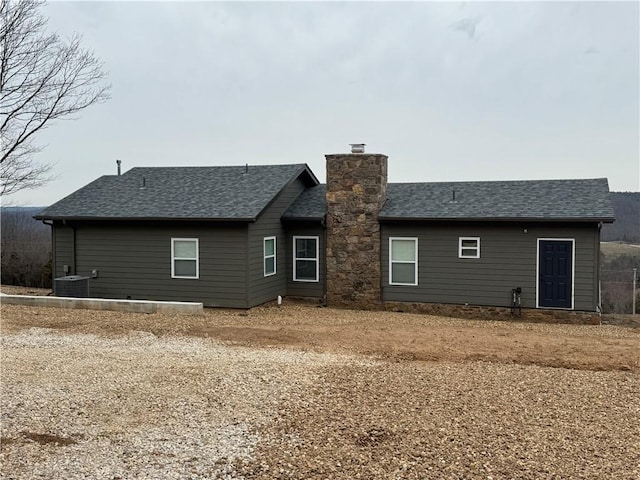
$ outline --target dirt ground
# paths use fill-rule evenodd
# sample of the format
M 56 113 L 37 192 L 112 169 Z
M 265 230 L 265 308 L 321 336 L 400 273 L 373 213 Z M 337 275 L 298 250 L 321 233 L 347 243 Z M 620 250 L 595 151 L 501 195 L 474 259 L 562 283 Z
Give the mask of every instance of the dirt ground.
M 465 320 L 390 312 L 355 312 L 285 302 L 283 307 L 271 305 L 248 310 L 207 310 L 202 317 L 23 307 L 1 305 L 1 326 L 3 339 L 17 339 L 30 347 L 3 350 L 3 454 L 6 478 L 35 478 L 35 472 L 50 471 L 49 478 L 515 479 L 611 478 L 640 479 L 640 327 L 558 325 Z M 219 432 L 241 425 L 244 430 L 232 437 L 250 454 L 227 454 L 214 458 L 203 445 L 222 441 Z M 110 402 L 126 402 L 118 412 L 131 432 L 114 434 L 101 419 Z M 148 433 L 159 424 L 193 426 L 188 432 Z M 102 470 L 82 470 L 73 460 L 94 458 Z M 100 401 L 104 392 L 121 392 L 120 383 L 135 392 Z M 78 409 L 86 416 L 100 409 L 90 425 L 77 423 Z M 70 439 L 76 444 L 47 446 L 47 438 Z M 108 384 L 100 385 L 102 374 L 83 381 L 87 372 L 103 371 Z M 60 411 L 60 406 L 86 399 L 82 407 Z M 201 437 L 209 428 L 216 429 L 218 440 Z M 95 338 L 89 349 L 82 349 L 83 338 Z M 211 408 L 230 417 L 211 419 Z M 100 452 L 117 452 L 108 462 Z M 178 407 L 163 400 L 162 394 L 178 402 Z M 168 348 L 163 342 L 179 342 L 181 346 Z M 142 436 L 154 445 L 141 447 Z M 34 395 L 11 402 L 8 397 Z
M 2 307 L 2 330 L 11 331 L 32 327 L 54 328 L 72 332 L 105 335 L 118 335 L 133 331 L 148 331 L 157 336 L 178 335 L 213 338 L 235 345 L 266 347 L 283 347 L 335 353 L 357 353 L 398 361 L 437 361 L 460 362 L 477 360 L 578 369 L 640 371 L 640 328 L 624 328 L 612 325 L 586 326 L 455 319 L 451 318 L 401 313 L 339 310 L 296 303 L 278 307 L 272 305 L 245 310 L 206 309 L 203 318 L 165 315 L 125 314 L 117 312 L 55 309 L 38 309 L 7 305 Z

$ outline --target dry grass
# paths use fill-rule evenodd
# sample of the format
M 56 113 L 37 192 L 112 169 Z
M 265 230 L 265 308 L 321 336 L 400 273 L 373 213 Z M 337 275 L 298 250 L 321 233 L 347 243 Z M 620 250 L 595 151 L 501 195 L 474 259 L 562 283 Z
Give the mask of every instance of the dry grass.
M 600 247 L 601 251 L 608 259 L 612 259 L 619 256 L 624 255 L 640 256 L 640 245 L 634 244 L 630 244 L 619 242 L 601 242 Z

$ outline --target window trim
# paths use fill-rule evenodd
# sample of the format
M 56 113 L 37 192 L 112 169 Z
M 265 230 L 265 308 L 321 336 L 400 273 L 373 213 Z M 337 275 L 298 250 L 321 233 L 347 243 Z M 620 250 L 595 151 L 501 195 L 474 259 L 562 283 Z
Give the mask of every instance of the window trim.
M 276 236 L 263 237 L 263 271 L 264 277 L 275 275 L 277 272 L 277 241 Z M 266 250 L 266 246 L 268 241 L 273 240 L 273 255 L 267 255 Z M 274 262 L 273 263 L 273 271 L 268 273 L 267 270 L 267 262 L 266 264 L 268 258 L 273 258 Z
M 389 237 L 388 249 L 389 261 L 389 285 L 410 286 L 418 286 L 418 237 Z M 414 261 L 409 261 L 393 260 L 393 252 L 392 245 L 394 240 L 414 241 L 415 250 L 414 251 Z M 415 264 L 414 279 L 414 283 L 396 282 L 393 281 L 393 263 Z
M 182 279 L 199 279 L 199 238 L 171 238 L 171 278 Z M 194 241 L 196 245 L 196 254 L 195 258 L 179 257 L 175 256 L 175 241 Z M 175 260 L 188 260 L 192 261 L 195 260 L 196 264 L 196 269 L 195 276 L 190 276 L 176 275 L 175 270 Z
M 319 282 L 319 259 L 320 249 L 319 236 L 293 236 L 293 282 L 300 282 L 315 283 Z M 316 244 L 316 254 L 315 258 L 297 258 L 296 253 L 296 242 L 298 239 L 315 240 Z M 315 274 L 315 279 L 297 279 L 297 273 L 296 264 L 297 260 L 314 261 L 316 265 Z
M 463 259 L 479 259 L 481 254 L 480 253 L 480 237 L 459 237 L 458 258 Z M 473 240 L 477 242 L 477 245 L 474 247 L 469 247 L 467 246 L 463 248 L 463 241 L 468 241 Z M 463 250 L 475 250 L 475 255 L 467 255 L 463 254 Z

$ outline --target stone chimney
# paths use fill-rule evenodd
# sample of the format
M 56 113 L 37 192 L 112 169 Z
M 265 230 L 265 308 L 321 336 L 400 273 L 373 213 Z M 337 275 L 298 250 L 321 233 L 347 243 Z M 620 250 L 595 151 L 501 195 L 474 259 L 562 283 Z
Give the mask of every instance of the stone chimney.
M 387 155 L 364 153 L 364 144 L 353 144 L 351 154 L 334 154 L 326 155 L 327 190 L 326 261 L 327 304 L 331 306 L 364 309 L 376 308 L 381 302 L 380 227 L 378 220 L 378 214 L 386 199 L 387 177 Z

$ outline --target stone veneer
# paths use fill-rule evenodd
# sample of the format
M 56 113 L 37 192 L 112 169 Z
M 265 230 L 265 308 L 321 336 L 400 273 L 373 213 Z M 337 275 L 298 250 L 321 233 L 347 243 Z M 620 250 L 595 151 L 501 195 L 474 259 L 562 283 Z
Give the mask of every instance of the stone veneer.
M 384 302 L 384 309 L 388 311 L 424 314 L 449 317 L 484 320 L 518 321 L 540 323 L 556 323 L 601 325 L 601 317 L 598 313 L 590 312 L 562 310 L 532 309 L 523 308 L 520 315 L 514 315 L 509 307 L 480 306 L 445 304 L 398 302 Z
M 327 188 L 326 198 L 327 204 L 326 237 L 326 270 L 327 306 L 363 309 L 376 309 L 381 307 L 380 226 L 378 220 L 378 213 L 386 199 L 387 177 L 387 155 L 362 153 L 360 154 L 336 154 L 326 155 Z

